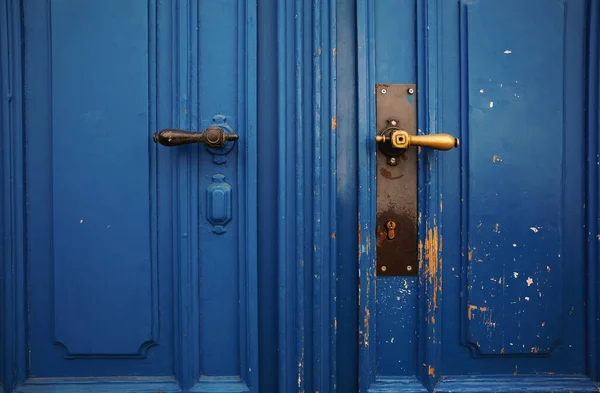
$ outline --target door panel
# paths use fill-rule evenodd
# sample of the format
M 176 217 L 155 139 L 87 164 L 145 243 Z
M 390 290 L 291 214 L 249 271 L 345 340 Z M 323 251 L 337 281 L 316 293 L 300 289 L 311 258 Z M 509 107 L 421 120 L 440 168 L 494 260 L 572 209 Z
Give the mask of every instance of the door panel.
M 168 106 L 159 112 L 156 93 L 156 60 L 148 49 L 157 42 L 150 25 L 148 5 L 142 2 L 63 1 L 26 3 L 24 11 L 27 45 L 25 82 L 27 86 L 26 99 L 29 283 L 30 336 L 30 377 L 80 377 L 94 375 L 171 375 L 173 364 L 173 288 L 169 237 L 158 237 L 159 225 L 162 231 L 170 227 L 166 214 L 159 218 L 157 211 L 167 212 L 171 205 L 168 178 L 158 176 L 157 152 L 149 137 L 159 117 L 164 122 L 169 117 Z M 161 92 L 161 98 L 168 98 L 168 92 Z
M 584 223 L 584 113 L 585 79 L 581 71 L 585 66 L 585 1 L 564 2 L 529 1 L 524 8 L 522 2 L 504 4 L 501 8 L 489 2 L 465 4 L 462 12 L 465 26 L 461 40 L 467 61 L 462 72 L 467 78 L 462 86 L 463 101 L 469 108 L 468 116 L 461 121 L 462 144 L 461 241 L 463 247 L 458 277 L 445 270 L 446 293 L 455 297 L 462 290 L 464 296 L 457 314 L 449 313 L 448 324 L 459 317 L 464 331 L 463 345 L 470 348 L 472 358 L 483 356 L 502 359 L 504 355 L 516 355 L 503 368 L 505 372 L 530 373 L 534 372 L 581 373 L 585 372 L 584 351 L 585 340 L 584 321 Z M 447 351 L 450 369 L 459 366 L 465 370 L 500 370 L 499 365 L 483 365 L 493 360 L 456 362 L 457 348 Z M 533 29 L 530 20 L 537 18 L 541 23 Z M 457 281 L 461 281 L 461 290 L 452 285 Z M 457 237 L 445 238 L 455 243 Z
M 15 328 L 27 330 L 27 357 L 13 366 L 25 371 L 13 380 L 17 391 L 66 389 L 148 391 L 242 392 L 258 391 L 256 256 L 255 9 L 252 2 L 223 1 L 217 2 L 93 1 L 55 0 L 23 3 L 25 122 L 27 285 L 15 278 L 14 301 L 27 305 L 27 320 L 14 319 Z M 200 132 L 213 124 L 239 135 L 239 140 L 220 150 L 198 145 L 167 147 L 153 143 L 152 134 L 164 128 L 181 128 Z
M 595 310 L 586 308 L 591 299 L 585 283 L 592 267 L 586 264 L 586 163 L 586 112 L 589 3 L 583 0 L 549 1 L 534 0 L 497 2 L 484 0 L 451 2 L 435 1 L 357 3 L 359 88 L 359 220 L 361 240 L 359 258 L 361 273 L 359 308 L 360 390 L 427 391 L 596 391 L 588 359 L 595 358 L 593 332 L 587 330 L 586 320 L 595 318 Z M 444 153 L 421 148 L 419 155 L 419 225 L 420 277 L 376 277 L 372 235 L 375 179 L 373 144 L 376 107 L 372 90 L 376 83 L 417 83 L 418 129 L 421 134 L 449 133 L 460 138 L 460 148 Z

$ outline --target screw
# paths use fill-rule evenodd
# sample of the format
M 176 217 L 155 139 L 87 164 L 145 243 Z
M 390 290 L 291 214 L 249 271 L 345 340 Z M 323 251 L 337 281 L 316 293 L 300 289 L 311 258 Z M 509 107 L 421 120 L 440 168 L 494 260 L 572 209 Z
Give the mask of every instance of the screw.
M 386 94 L 387 92 L 387 91 L 385 88 L 381 90 L 382 95 L 383 94 Z
M 395 157 L 393 157 L 389 158 L 389 161 L 388 161 L 390 165 L 392 165 L 396 164 L 397 161 Z
M 412 271 L 412 266 L 407 266 L 407 271 Z
M 395 120 L 393 120 L 389 123 L 393 126 L 396 126 L 397 125 L 397 121 Z
M 408 90 L 408 94 L 412 95 L 413 93 L 414 95 L 414 90 L 413 88 L 409 88 Z
M 385 272 L 387 269 L 387 267 L 386 266 L 382 266 L 381 269 L 381 270 Z

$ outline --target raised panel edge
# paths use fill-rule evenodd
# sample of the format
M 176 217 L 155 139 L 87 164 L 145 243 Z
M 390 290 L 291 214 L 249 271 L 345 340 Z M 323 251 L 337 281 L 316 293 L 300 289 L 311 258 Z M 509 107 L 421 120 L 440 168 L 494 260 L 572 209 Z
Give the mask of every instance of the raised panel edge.
M 22 2 L 15 0 L 1 0 L 0 5 L 0 43 L 0 116 L 1 144 L 0 167 L 2 171 L 2 186 L 0 212 L 0 273 L 2 277 L 0 281 L 0 357 L 3 361 L 0 367 L 0 388 L 11 391 L 12 387 L 25 380 L 27 367 L 26 348 L 26 328 L 25 267 L 26 246 L 25 231 L 24 172 L 24 141 L 23 112 L 24 94 L 23 79 Z

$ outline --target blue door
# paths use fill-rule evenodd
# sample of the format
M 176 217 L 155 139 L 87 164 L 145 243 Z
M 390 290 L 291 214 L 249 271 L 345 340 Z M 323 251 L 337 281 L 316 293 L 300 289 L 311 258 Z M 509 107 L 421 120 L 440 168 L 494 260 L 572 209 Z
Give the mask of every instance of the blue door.
M 598 392 L 600 375 L 599 144 L 599 97 L 600 3 L 594 0 L 109 0 L 0 0 L 0 392 L 248 392 L 259 393 L 343 392 Z M 394 206 L 415 218 L 410 223 L 395 221 L 382 232 L 377 218 L 382 206 Z M 403 263 L 401 269 L 378 258 L 382 245 L 399 237 L 410 240 L 390 261 Z M 381 179 L 395 180 L 404 191 L 379 199 Z M 405 152 L 381 162 L 383 142 Z M 396 105 L 403 110 L 381 121 L 377 116 Z M 410 177 L 393 175 L 414 164 Z M 444 133 L 452 136 L 432 142 L 430 136 Z M 387 139 L 384 130 L 405 131 Z
M 360 293 L 358 323 L 360 391 L 463 392 L 588 392 L 597 391 L 600 330 L 598 326 L 598 122 L 598 3 L 584 0 L 436 1 L 357 1 L 358 136 L 359 238 Z M 382 277 L 374 239 L 377 176 L 374 135 L 378 132 L 379 97 L 387 92 L 373 89 L 379 84 L 416 84 L 416 92 L 408 97 L 416 102 L 418 135 L 448 133 L 460 139 L 460 148 L 440 152 L 423 147 L 418 150 L 418 276 Z
M 140 391 L 257 392 L 256 195 L 256 91 L 255 84 L 256 20 L 253 2 L 43 0 L 22 2 L 0 1 L 0 25 L 2 30 L 3 152 L 3 253 L 2 285 L 7 294 L 2 307 L 2 391 Z M 213 144 L 194 143 L 168 147 L 155 143 L 152 136 L 164 128 L 200 132 L 208 129 L 239 137 L 219 143 L 206 134 Z

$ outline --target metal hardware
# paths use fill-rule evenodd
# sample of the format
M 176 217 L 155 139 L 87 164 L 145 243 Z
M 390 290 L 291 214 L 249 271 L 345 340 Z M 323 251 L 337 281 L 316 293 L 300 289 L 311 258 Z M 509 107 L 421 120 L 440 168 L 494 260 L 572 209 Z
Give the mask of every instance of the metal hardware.
M 376 126 L 380 136 L 385 137 L 386 143 L 378 143 L 377 156 L 377 207 L 376 236 L 376 275 L 381 276 L 414 276 L 418 274 L 417 247 L 417 149 L 397 149 L 391 143 L 392 132 L 405 130 L 411 135 L 416 134 L 416 85 L 376 85 L 377 96 L 376 109 L 377 113 Z M 394 222 L 392 234 L 388 225 L 392 222 Z M 409 89 L 413 89 L 413 94 L 409 94 Z M 390 144 L 386 141 L 390 138 Z
M 376 86 L 377 98 L 377 111 L 376 126 L 379 131 L 375 139 L 377 143 L 377 218 L 376 228 L 377 276 L 418 276 L 417 246 L 418 242 L 417 219 L 417 149 L 410 149 L 411 145 L 442 150 L 448 150 L 459 146 L 459 140 L 448 134 L 416 135 L 416 107 L 417 91 L 415 85 L 402 85 L 380 84 Z
M 176 146 L 194 143 L 204 143 L 207 147 L 219 149 L 223 148 L 227 142 L 238 140 L 239 136 L 234 133 L 225 132 L 222 127 L 210 126 L 202 132 L 194 132 L 185 130 L 173 129 L 164 129 L 152 136 L 155 143 L 159 143 L 165 146 Z
M 453 148 L 458 147 L 460 143 L 458 139 L 448 134 L 413 135 L 410 135 L 408 132 L 400 130 L 391 130 L 386 134 L 376 136 L 376 141 L 381 144 L 390 143 L 394 149 L 406 149 L 411 146 L 418 146 L 431 148 L 439 150 L 449 150 Z M 394 121 L 389 123 L 392 124 L 396 122 Z
M 394 240 L 395 236 L 395 231 L 396 223 L 393 221 L 387 221 L 386 224 L 387 239 L 390 240 Z

